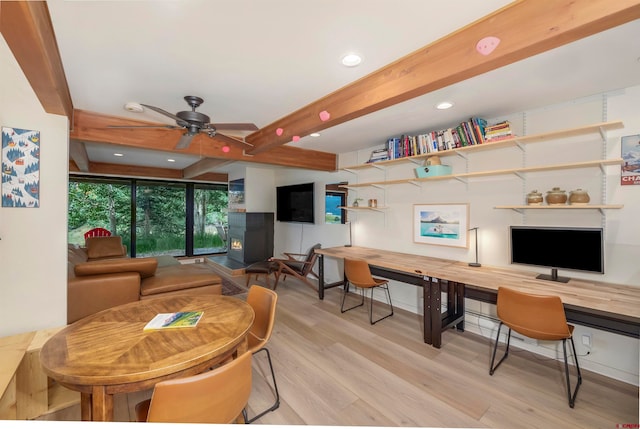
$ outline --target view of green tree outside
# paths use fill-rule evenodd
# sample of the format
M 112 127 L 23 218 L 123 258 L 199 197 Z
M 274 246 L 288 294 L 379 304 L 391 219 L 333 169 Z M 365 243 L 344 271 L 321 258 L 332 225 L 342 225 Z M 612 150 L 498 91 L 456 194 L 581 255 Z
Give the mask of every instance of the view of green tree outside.
M 130 254 L 140 257 L 167 254 L 176 256 L 221 253 L 226 251 L 226 233 L 228 198 L 227 186 L 185 183 L 155 182 L 138 180 L 83 178 L 71 178 L 69 184 L 69 214 L 68 237 L 69 243 L 84 245 L 84 232 L 96 227 L 106 228 L 114 235 L 120 235 Z M 188 234 L 192 237 L 193 248 L 187 250 Z M 132 190 L 135 185 L 135 205 L 132 205 L 133 194 Z M 134 252 L 130 252 L 132 240 L 135 244 Z M 187 232 L 189 225 L 193 225 L 193 229 Z M 135 207 L 134 214 L 131 207 Z

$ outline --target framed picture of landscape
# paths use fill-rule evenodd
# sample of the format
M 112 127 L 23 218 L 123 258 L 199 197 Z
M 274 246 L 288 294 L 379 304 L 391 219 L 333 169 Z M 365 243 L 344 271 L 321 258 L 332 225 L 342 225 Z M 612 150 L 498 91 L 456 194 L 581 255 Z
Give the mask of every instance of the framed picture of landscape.
M 413 217 L 414 225 L 414 242 L 419 243 L 468 248 L 469 210 L 469 204 L 415 204 Z
M 1 168 L 2 172 L 2 207 L 13 207 L 36 208 L 40 206 L 40 131 L 4 127 L 0 128 L 2 132 Z

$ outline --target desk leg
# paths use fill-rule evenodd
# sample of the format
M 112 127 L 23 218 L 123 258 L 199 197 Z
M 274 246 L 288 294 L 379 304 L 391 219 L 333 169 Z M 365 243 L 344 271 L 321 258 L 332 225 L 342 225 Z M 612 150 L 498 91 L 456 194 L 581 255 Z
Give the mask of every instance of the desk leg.
M 318 290 L 318 296 L 320 300 L 324 300 L 324 288 L 325 284 L 324 275 L 324 255 L 320 254 L 318 256 L 319 273 Z
M 427 344 L 432 344 L 432 318 L 431 314 L 432 300 L 432 279 L 429 277 L 423 277 L 422 283 L 423 289 L 423 332 L 424 342 Z
M 440 348 L 441 346 L 442 322 L 441 297 L 441 284 L 439 279 L 430 278 L 430 308 L 431 330 L 431 343 L 433 347 Z
M 92 421 L 113 421 L 113 395 L 106 393 L 105 386 L 94 386 L 92 390 Z

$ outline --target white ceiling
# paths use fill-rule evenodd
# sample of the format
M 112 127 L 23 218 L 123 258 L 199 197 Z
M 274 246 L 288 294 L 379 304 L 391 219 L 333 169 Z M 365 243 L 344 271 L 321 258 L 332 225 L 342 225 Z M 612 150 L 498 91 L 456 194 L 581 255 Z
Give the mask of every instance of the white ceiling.
M 147 0 L 124 1 L 48 0 L 48 4 L 74 107 L 99 113 L 172 124 L 172 120 L 154 112 L 132 113 L 123 110 L 124 103 L 135 102 L 156 106 L 173 113 L 190 109 L 182 97 L 195 94 L 206 100 L 198 110 L 210 116 L 212 122 L 253 122 L 260 128 L 472 22 L 509 3 L 504 0 Z M 616 28 L 321 132 L 320 138 L 305 137 L 291 145 L 337 154 L 382 144 L 391 136 L 447 127 L 473 116 L 490 118 L 594 94 L 640 84 L 640 19 Z M 194 157 L 106 145 L 88 144 L 87 149 L 91 161 L 183 168 L 198 160 Z M 340 64 L 340 58 L 349 51 L 359 52 L 365 59 L 359 67 L 349 69 Z M 438 112 L 433 106 L 444 99 L 456 103 L 453 109 Z M 112 155 L 117 151 L 126 154 L 120 159 Z M 177 160 L 168 165 L 167 157 Z

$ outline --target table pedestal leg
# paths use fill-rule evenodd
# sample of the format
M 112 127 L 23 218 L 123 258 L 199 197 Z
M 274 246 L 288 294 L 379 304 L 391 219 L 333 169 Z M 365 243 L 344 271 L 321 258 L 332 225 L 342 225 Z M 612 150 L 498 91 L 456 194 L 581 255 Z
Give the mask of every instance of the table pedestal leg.
M 91 394 L 85 393 L 81 393 L 81 421 L 92 421 L 92 401 Z
M 92 421 L 113 421 L 113 395 L 107 394 L 104 386 L 94 386 L 92 390 Z

